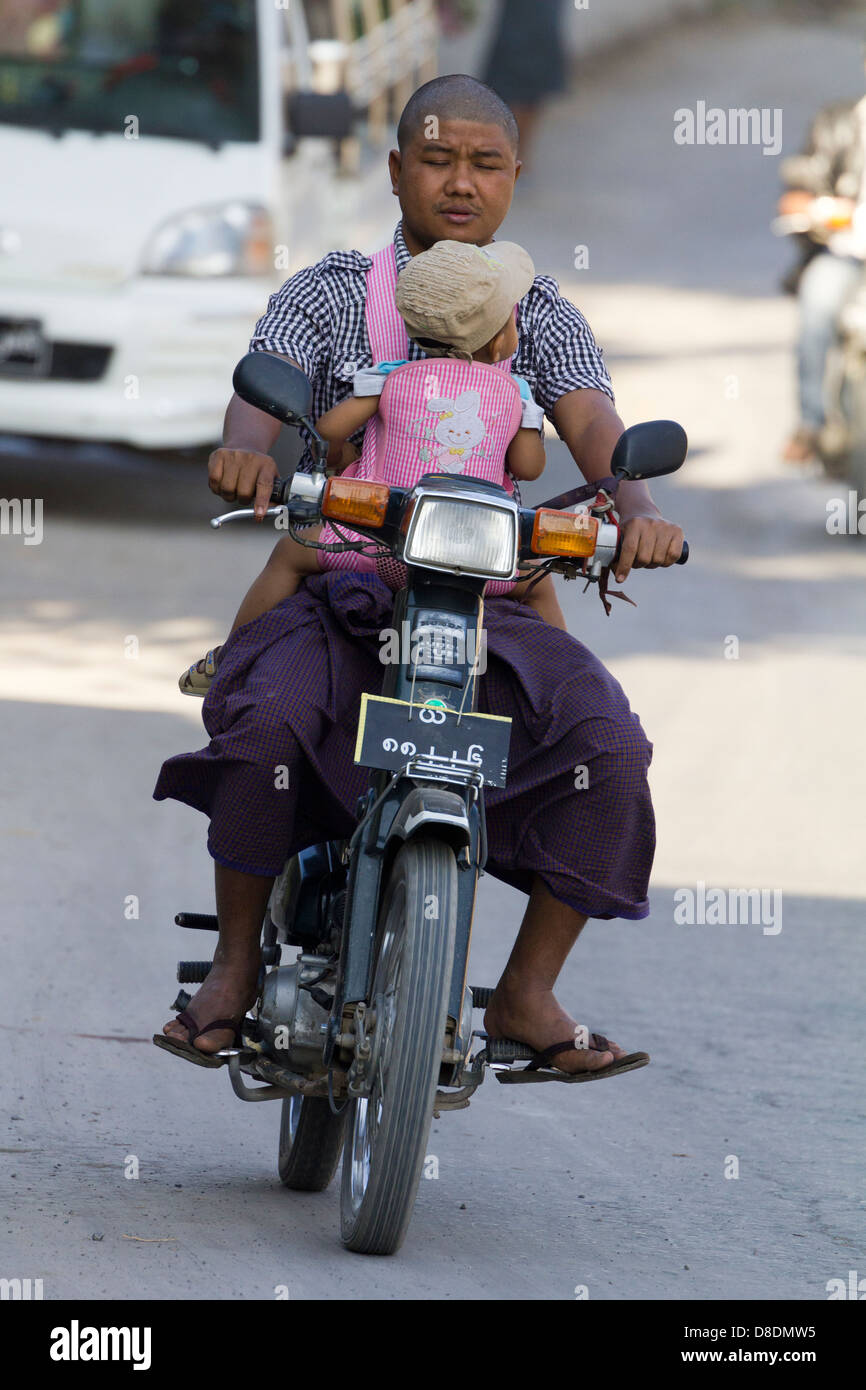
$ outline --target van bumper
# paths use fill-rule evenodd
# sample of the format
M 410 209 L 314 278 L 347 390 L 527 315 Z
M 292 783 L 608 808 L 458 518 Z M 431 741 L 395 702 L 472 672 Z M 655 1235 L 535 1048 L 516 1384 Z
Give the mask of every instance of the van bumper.
M 50 348 L 41 375 L 0 375 L 0 430 L 15 434 L 117 442 L 141 448 L 189 447 L 216 443 L 221 438 L 224 413 L 232 392 L 231 377 L 236 362 L 247 350 L 254 324 L 264 310 L 274 282 L 256 278 L 190 280 L 177 277 L 141 277 L 107 293 L 34 286 L 0 287 L 0 320 L 38 322 Z

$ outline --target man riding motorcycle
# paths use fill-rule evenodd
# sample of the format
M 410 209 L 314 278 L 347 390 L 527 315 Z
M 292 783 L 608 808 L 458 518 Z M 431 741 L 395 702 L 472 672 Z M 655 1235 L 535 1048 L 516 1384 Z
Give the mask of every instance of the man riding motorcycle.
M 840 312 L 862 282 L 866 258 L 866 97 L 857 102 L 836 103 L 821 110 L 814 121 L 804 151 L 783 161 L 781 172 L 786 189 L 777 206 L 781 220 L 802 217 L 807 230 L 802 233 L 803 257 L 793 273 L 786 279 L 785 288 L 798 294 L 800 302 L 800 332 L 798 346 L 798 378 L 800 422 L 785 446 L 783 457 L 790 463 L 806 463 L 818 453 L 826 420 L 825 377 L 829 352 L 837 336 Z
M 212 1053 L 231 1044 L 235 1023 L 255 997 L 261 925 L 275 876 L 288 855 L 311 843 L 350 834 L 368 773 L 352 763 L 351 730 L 356 727 L 360 692 L 379 675 L 378 634 L 388 624 L 393 595 L 378 577 L 343 571 L 309 578 L 293 598 L 231 635 L 202 713 L 212 742 L 207 749 L 167 760 L 153 795 L 182 800 L 209 814 L 220 933 L 213 969 L 185 1012 L 196 1021 L 195 1048 Z M 530 895 L 513 951 L 484 1016 L 488 1035 L 518 1039 L 540 1051 L 575 1037 L 576 1023 L 554 997 L 553 984 L 588 917 L 643 919 L 649 912 L 646 893 L 654 846 L 654 823 L 646 776 L 651 749 L 617 682 L 579 642 L 514 601 L 488 599 L 485 609 L 489 666 L 479 685 L 480 709 L 513 718 L 508 786 L 487 791 L 488 872 Z M 392 244 L 396 270 L 440 239 L 488 245 L 507 213 L 520 167 L 514 116 L 491 90 L 468 76 L 448 76 L 424 85 L 408 102 L 389 161 L 392 184 L 403 214 Z M 526 379 L 590 482 L 608 476 L 614 446 L 624 430 L 600 354 L 586 322 L 548 277 L 540 276 L 519 306 L 516 372 Z M 272 298 L 250 346 L 284 356 L 301 367 L 313 382 L 316 416 L 348 394 L 355 369 L 373 362 L 365 305 L 371 258 L 338 252 L 292 277 Z M 227 411 L 223 446 L 210 457 L 209 486 L 228 502 L 253 502 L 263 517 L 278 472 L 270 454 L 278 422 L 234 397 Z M 617 502 L 625 533 L 615 578 L 623 582 L 632 567 L 671 566 L 682 553 L 683 531 L 662 519 L 642 481 L 622 483 Z M 591 1046 L 556 1052 L 555 1066 L 564 1072 L 610 1068 L 624 1050 L 597 1033 Z M 163 1032 L 186 1041 L 190 1031 L 172 1019 Z

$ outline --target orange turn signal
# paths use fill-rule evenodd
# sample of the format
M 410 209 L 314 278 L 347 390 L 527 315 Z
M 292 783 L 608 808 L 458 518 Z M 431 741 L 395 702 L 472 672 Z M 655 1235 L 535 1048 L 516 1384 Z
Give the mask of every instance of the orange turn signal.
M 598 519 L 586 512 L 568 512 L 542 508 L 536 511 L 530 548 L 537 554 L 582 557 L 590 556 L 595 552 L 598 527 Z
M 331 520 L 360 524 L 369 527 L 379 527 L 384 524 L 390 492 L 387 484 L 350 478 L 331 477 L 326 484 L 321 508 L 323 516 Z

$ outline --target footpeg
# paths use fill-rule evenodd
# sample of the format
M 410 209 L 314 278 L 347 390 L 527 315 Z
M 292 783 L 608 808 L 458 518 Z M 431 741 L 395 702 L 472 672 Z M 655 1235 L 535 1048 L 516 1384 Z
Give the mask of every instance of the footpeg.
M 184 984 L 189 983 L 199 983 L 204 981 L 212 968 L 212 961 L 178 961 L 176 976 L 178 983 Z
M 535 1049 L 523 1043 L 509 1039 L 488 1039 L 485 1050 L 485 1059 L 487 1063 L 502 1064 L 508 1064 L 518 1061 L 531 1061 L 536 1055 Z
M 218 920 L 216 914 L 202 914 L 182 912 L 175 915 L 175 924 L 181 927 L 204 930 L 218 931 Z

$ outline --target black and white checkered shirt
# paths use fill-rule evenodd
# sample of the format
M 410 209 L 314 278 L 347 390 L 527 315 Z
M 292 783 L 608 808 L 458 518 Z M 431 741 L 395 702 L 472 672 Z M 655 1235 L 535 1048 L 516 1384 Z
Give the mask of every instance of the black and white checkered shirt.
M 267 310 L 255 326 L 249 349 L 271 351 L 293 358 L 313 382 L 313 411 L 315 419 L 352 394 L 354 371 L 373 364 L 365 320 L 366 276 L 373 264 L 370 258 L 354 251 L 336 251 L 290 277 L 269 299 Z M 588 323 L 573 304 L 561 296 L 556 280 L 540 274 L 518 307 L 518 348 L 511 371 L 527 380 L 533 395 L 551 420 L 554 405 L 561 396 L 574 389 L 594 388 L 614 398 L 609 376 Z M 398 224 L 394 236 L 397 271 L 401 272 L 411 259 L 402 231 L 402 224 Z M 424 359 L 424 350 L 410 339 L 409 360 Z M 312 461 L 306 451 L 298 467 L 308 471 Z M 360 446 L 363 430 L 352 438 Z

